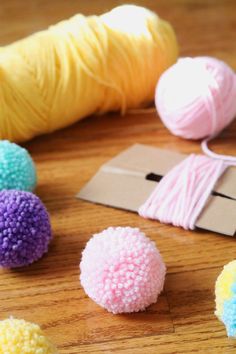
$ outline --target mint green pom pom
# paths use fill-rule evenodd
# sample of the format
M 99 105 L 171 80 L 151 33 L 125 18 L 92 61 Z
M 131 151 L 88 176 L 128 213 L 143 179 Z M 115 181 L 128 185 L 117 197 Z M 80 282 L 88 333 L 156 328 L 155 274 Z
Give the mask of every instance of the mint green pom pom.
M 32 159 L 27 150 L 17 145 L 6 140 L 2 140 L 4 141 L 0 141 L 0 190 L 7 189 L 14 189 L 28 191 L 33 191 L 35 187 L 37 182 L 36 171 L 34 163 Z

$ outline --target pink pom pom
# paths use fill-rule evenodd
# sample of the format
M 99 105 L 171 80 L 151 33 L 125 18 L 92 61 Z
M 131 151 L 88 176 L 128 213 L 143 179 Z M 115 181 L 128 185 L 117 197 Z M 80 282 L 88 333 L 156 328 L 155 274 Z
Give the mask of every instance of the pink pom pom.
M 93 236 L 88 242 L 82 254 L 82 259 L 80 264 L 81 274 L 80 279 L 86 293 L 90 297 L 98 304 L 114 314 L 136 312 L 144 309 L 151 304 L 156 302 L 158 296 L 163 288 L 166 270 L 166 268 L 161 256 L 154 243 L 149 239 L 137 228 L 125 227 L 110 227 L 102 232 Z
M 165 126 L 175 135 L 190 139 L 198 139 L 211 136 L 216 134 L 223 130 L 236 116 L 236 76 L 230 67 L 222 61 L 209 57 L 198 57 L 194 58 L 185 58 L 181 59 L 175 64 L 162 74 L 157 86 L 155 100 L 158 112 Z

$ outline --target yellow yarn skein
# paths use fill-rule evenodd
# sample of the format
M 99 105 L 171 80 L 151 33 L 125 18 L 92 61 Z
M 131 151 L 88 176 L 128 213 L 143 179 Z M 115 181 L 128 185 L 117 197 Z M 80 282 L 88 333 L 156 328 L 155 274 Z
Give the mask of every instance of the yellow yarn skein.
M 178 46 L 174 32 L 170 24 L 159 18 L 156 14 L 145 8 L 132 5 L 125 5 L 115 8 L 111 11 L 100 16 L 92 16 L 86 17 L 79 14 L 66 21 L 61 22 L 44 31 L 39 32 L 5 47 L 0 48 L 0 139 L 7 139 L 13 141 L 24 141 L 43 133 L 47 133 L 66 126 L 84 117 L 94 113 L 102 113 L 119 110 L 123 113 L 130 108 L 143 107 L 153 100 L 156 83 L 162 72 L 176 61 L 178 53 Z

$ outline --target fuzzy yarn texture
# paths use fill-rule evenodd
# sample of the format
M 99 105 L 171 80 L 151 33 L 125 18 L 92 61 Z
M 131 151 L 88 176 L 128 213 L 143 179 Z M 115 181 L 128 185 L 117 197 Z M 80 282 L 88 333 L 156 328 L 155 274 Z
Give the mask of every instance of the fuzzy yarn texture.
M 124 113 L 127 109 L 142 107 L 153 101 L 156 83 L 161 74 L 165 70 L 177 60 L 178 48 L 176 37 L 171 25 L 146 8 L 132 5 L 122 5 L 102 15 L 86 17 L 80 14 L 50 27 L 46 30 L 36 33 L 27 38 L 7 46 L 0 48 L 0 118 L 0 139 L 8 139 L 12 141 L 25 141 L 37 135 L 50 132 L 69 125 L 93 113 L 101 114 L 110 111 L 120 111 Z
M 204 207 L 216 183 L 228 166 L 221 160 L 215 160 L 203 155 L 199 155 L 191 154 L 168 172 L 157 185 L 147 200 L 139 209 L 139 215 L 143 217 L 158 220 L 163 223 L 171 224 L 175 226 L 180 226 L 187 230 L 189 229 L 193 230 L 195 227 L 195 223 Z
M 166 270 L 166 268 L 161 256 L 154 243 L 141 232 L 138 228 L 124 227 L 109 227 L 109 228 L 93 236 L 88 242 L 82 254 L 82 259 L 80 264 L 81 274 L 80 279 L 83 287 L 88 296 L 101 306 L 114 314 L 136 312 L 144 309 L 151 304 L 156 302 L 158 296 L 163 288 Z
M 198 57 L 194 58 L 181 58 L 176 63 L 163 73 L 157 85 L 155 99 L 157 110 L 161 119 L 167 128 L 175 135 L 188 139 L 198 139 L 212 137 L 216 135 L 229 125 L 236 116 L 236 76 L 232 69 L 223 61 L 210 57 Z
M 236 338 L 236 260 L 234 260 L 225 265 L 222 271 L 219 275 L 216 281 L 215 288 L 215 293 L 216 309 L 215 313 L 219 320 L 223 322 L 226 328 L 227 336 Z
M 37 180 L 36 173 L 36 169 L 33 161 L 27 150 L 15 144 L 8 141 L 0 141 L 0 190 L 7 189 L 15 189 L 29 191 L 33 191 L 36 186 Z
M 49 216 L 45 207 L 39 198 L 33 194 L 29 192 L 13 190 L 0 191 L 0 266 L 10 268 L 25 266 L 30 264 L 42 257 L 42 255 L 48 251 L 48 246 L 52 238 L 51 226 L 50 223 Z
M 0 354 L 58 354 L 58 352 L 54 345 L 47 339 L 38 325 L 18 319 L 11 318 L 0 321 Z

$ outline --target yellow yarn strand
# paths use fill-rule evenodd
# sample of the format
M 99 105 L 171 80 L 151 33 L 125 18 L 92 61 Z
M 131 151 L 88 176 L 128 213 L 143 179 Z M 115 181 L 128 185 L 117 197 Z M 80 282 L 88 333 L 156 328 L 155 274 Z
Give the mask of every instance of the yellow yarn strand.
M 25 141 L 37 135 L 50 132 L 69 125 L 82 118 L 94 113 L 101 114 L 110 111 L 119 111 L 123 113 L 128 109 L 143 107 L 153 100 L 156 83 L 162 72 L 176 61 L 178 53 L 177 41 L 171 25 L 161 19 L 154 13 L 142 7 L 130 5 L 122 5 L 103 15 L 86 17 L 82 15 L 77 15 L 66 21 L 62 21 L 46 30 L 34 34 L 27 38 L 0 49 L 0 139 L 8 139 L 12 141 Z

